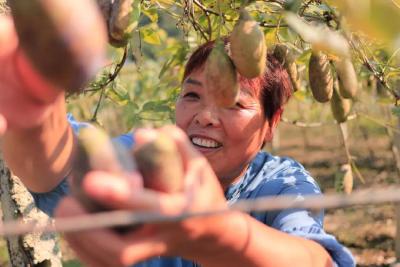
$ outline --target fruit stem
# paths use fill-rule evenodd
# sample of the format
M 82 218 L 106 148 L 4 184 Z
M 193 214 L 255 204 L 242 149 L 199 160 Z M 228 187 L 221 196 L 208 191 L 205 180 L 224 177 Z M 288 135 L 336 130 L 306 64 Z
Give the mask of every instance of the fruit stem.
M 219 23 L 218 30 L 217 39 L 220 39 L 221 35 L 221 32 L 223 20 L 223 16 L 221 8 L 221 1 L 223 0 L 217 0 L 217 6 L 219 17 Z

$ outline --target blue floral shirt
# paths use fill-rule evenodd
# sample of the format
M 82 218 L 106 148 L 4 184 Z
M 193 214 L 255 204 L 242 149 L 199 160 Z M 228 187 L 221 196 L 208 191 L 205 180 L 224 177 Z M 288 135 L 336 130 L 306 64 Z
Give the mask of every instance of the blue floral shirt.
M 273 156 L 265 152 L 259 152 L 251 163 L 248 169 L 244 175 L 239 181 L 228 188 L 225 193 L 225 197 L 230 204 L 235 202 L 240 199 L 253 199 L 259 197 L 285 195 L 295 195 L 300 198 L 306 195 L 316 195 L 321 194 L 320 189 L 314 180 L 302 165 L 290 158 Z M 289 209 L 287 210 L 249 213 L 251 216 L 268 226 L 293 235 L 316 241 L 324 247 L 329 253 L 337 266 L 342 267 L 348 267 L 355 266 L 355 262 L 349 250 L 339 243 L 334 236 L 326 233 L 323 228 L 323 211 L 317 213 L 302 209 Z M 66 179 L 54 189 L 47 193 L 32 193 L 38 208 L 52 216 L 54 209 L 61 198 L 68 194 L 68 184 Z M 172 258 L 162 257 L 157 257 L 135 265 L 137 267 L 194 267 L 199 265 L 190 261 L 177 257 Z M 131 134 L 119 136 L 114 140 L 127 147 L 133 147 L 134 141 Z M 68 120 L 76 133 L 81 128 L 88 124 L 76 122 L 71 115 L 68 115 Z

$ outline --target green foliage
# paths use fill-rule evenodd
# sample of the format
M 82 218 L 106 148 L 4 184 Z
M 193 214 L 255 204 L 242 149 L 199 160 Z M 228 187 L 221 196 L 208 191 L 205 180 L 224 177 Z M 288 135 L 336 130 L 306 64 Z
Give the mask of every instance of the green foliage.
M 315 103 L 309 90 L 308 71 L 308 63 L 312 49 L 320 46 L 317 42 L 325 44 L 321 48 L 330 50 L 339 37 L 348 42 L 353 63 L 359 78 L 361 93 L 355 100 L 353 112 L 365 111 L 365 94 L 374 99 L 377 80 L 382 81 L 386 95 L 375 99 L 373 105 L 384 106 L 392 105 L 398 96 L 396 81 L 399 73 L 399 50 L 396 50 L 397 24 L 392 24 L 393 18 L 392 14 L 398 14 L 400 10 L 395 1 L 391 4 L 370 0 L 375 9 L 371 14 L 371 9 L 365 8 L 357 14 L 350 14 L 345 8 L 354 6 L 350 0 L 330 1 L 307 0 L 279 1 L 250 1 L 238 0 L 222 1 L 210 0 L 196 1 L 146 0 L 134 2 L 134 11 L 131 19 L 138 22 L 128 47 L 128 57 L 117 77 L 105 86 L 122 56 L 122 49 L 110 48 L 110 58 L 114 63 L 103 69 L 88 88 L 84 97 L 73 97 L 69 99 L 69 108 L 79 119 L 88 120 L 94 119 L 114 134 L 147 124 L 160 125 L 174 122 L 174 103 L 178 95 L 185 61 L 190 53 L 201 43 L 217 38 L 218 34 L 228 35 L 237 21 L 240 7 L 244 5 L 254 19 L 262 26 L 268 48 L 277 43 L 284 43 L 289 47 L 295 58 L 301 82 L 301 89 L 295 93 L 292 101 L 296 101 L 309 110 L 309 116 L 301 116 L 293 115 L 293 119 L 306 118 L 313 118 L 317 120 L 333 120 L 325 106 Z M 328 30 L 327 35 L 321 35 L 317 41 L 309 36 L 309 32 L 300 32 L 287 24 L 287 10 L 298 15 L 300 20 L 316 32 L 323 26 Z M 372 29 L 381 28 L 386 39 L 382 41 L 369 31 L 362 31 L 364 25 L 371 25 Z M 334 48 L 328 55 L 331 61 L 335 61 L 337 57 Z M 399 115 L 399 110 L 395 107 L 392 114 Z M 374 20 L 367 20 L 372 13 Z M 387 11 L 388 16 L 381 16 Z
M 7 266 L 9 263 L 9 257 L 7 245 L 5 240 L 4 239 L 0 241 L 0 266 Z
M 400 107 L 398 106 L 392 108 L 392 112 L 395 116 L 400 117 Z

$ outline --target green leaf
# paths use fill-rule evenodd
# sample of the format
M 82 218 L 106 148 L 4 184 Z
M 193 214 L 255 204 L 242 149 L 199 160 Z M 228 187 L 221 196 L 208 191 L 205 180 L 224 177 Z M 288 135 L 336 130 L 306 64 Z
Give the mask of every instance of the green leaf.
M 147 43 L 155 45 L 160 45 L 161 43 L 161 42 L 158 30 L 148 26 L 147 26 L 140 28 L 141 37 L 142 35 L 142 40 Z
M 293 94 L 296 99 L 302 102 L 304 102 L 307 98 L 307 93 L 305 91 L 299 90 L 297 91 Z
M 296 59 L 296 62 L 300 64 L 300 63 L 304 63 L 302 64 L 308 63 L 311 55 L 312 50 L 310 49 L 306 50 Z
M 170 67 L 172 62 L 173 62 L 173 58 L 170 59 L 164 63 L 158 77 L 159 77 L 160 80 L 164 75 L 167 70 L 169 70 Z
M 150 112 L 148 111 L 157 112 L 166 112 L 170 111 L 171 108 L 168 106 L 168 102 L 165 100 L 161 100 L 157 101 L 150 101 L 145 103 L 142 108 L 142 112 Z
M 131 37 L 130 36 L 130 33 L 136 28 L 139 22 L 141 11 L 141 1 L 139 0 L 135 0 L 134 2 L 133 0 L 132 7 L 131 5 L 132 10 L 130 14 L 129 21 L 129 25 L 125 32 L 127 32 L 127 38 Z
M 400 117 L 400 106 L 396 106 L 392 108 L 392 114 L 398 117 Z
M 146 9 L 142 11 L 144 15 L 148 17 L 151 21 L 151 22 L 155 23 L 158 22 L 158 12 L 156 8 L 148 8 L 150 9 Z
M 127 94 L 123 95 L 118 92 L 113 88 L 112 88 L 107 91 L 107 97 L 117 104 L 121 106 L 123 106 L 129 103 L 129 97 Z

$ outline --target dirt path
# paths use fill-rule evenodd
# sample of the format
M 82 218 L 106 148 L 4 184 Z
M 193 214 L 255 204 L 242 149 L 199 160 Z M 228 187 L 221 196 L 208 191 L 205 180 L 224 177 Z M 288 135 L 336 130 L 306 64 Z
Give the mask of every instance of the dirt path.
M 327 232 L 332 233 L 351 250 L 360 266 L 388 266 L 395 261 L 394 238 L 396 230 L 395 213 L 394 205 L 388 204 L 379 206 L 363 206 L 332 210 L 326 211 L 325 225 Z M 288 124 L 281 124 L 280 133 L 280 147 L 276 154 L 290 156 L 301 162 L 306 168 L 318 181 L 324 192 L 335 192 L 335 174 L 342 164 L 346 163 L 346 157 L 336 126 L 330 126 L 304 130 Z M 353 190 L 369 188 L 383 188 L 400 183 L 396 172 L 389 144 L 389 139 L 383 134 L 374 134 L 366 138 L 354 125 L 350 125 L 349 130 L 350 135 L 351 153 L 355 158 L 357 165 L 365 180 L 365 184 L 355 177 Z

